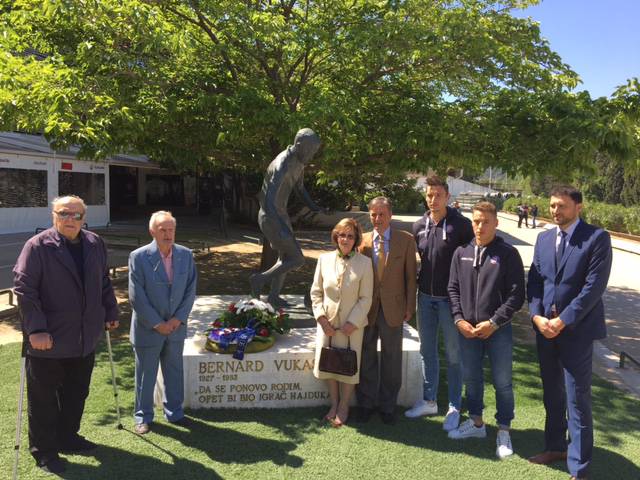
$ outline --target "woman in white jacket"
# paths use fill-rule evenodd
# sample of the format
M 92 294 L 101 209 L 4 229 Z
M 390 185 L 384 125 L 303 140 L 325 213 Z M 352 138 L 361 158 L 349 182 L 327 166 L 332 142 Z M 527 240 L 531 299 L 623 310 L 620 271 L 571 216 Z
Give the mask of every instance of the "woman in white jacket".
M 323 254 L 319 257 L 310 293 L 313 307 L 314 316 L 318 324 L 314 373 L 316 377 L 327 381 L 330 393 L 331 407 L 325 418 L 336 427 L 342 426 L 348 419 L 350 399 L 359 380 L 362 341 L 364 329 L 367 324 L 367 315 L 372 301 L 373 281 L 373 269 L 371 259 L 357 252 L 363 234 L 359 225 L 353 218 L 345 218 L 333 228 L 331 238 L 337 250 Z M 356 351 L 358 371 L 353 377 L 319 371 L 320 348 L 329 344 L 329 336 L 334 347 L 346 348 L 349 342 L 351 348 Z

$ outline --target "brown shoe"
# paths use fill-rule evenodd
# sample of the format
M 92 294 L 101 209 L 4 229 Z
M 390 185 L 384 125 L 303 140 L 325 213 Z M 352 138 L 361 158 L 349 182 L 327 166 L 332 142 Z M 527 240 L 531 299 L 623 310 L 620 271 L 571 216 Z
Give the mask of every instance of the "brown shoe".
M 567 456 L 567 452 L 551 451 L 546 451 L 539 454 L 529 458 L 529 462 L 536 464 L 547 465 L 552 463 L 561 461 L 566 460 Z
M 140 424 L 135 424 L 134 429 L 135 433 L 142 435 L 149 433 L 150 429 L 150 425 L 146 423 L 138 423 Z

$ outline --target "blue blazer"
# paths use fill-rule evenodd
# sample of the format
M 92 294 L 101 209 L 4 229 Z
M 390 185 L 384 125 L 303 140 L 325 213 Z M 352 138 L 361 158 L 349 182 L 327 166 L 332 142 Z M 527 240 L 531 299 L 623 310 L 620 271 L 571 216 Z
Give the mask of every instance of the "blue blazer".
M 538 315 L 550 318 L 553 304 L 566 326 L 558 338 L 573 341 L 591 341 L 606 337 L 606 331 L 604 309 L 602 298 L 608 282 L 612 260 L 611 240 L 608 232 L 580 220 L 566 248 L 556 274 L 555 260 L 557 228 L 547 230 L 539 234 L 536 242 L 533 261 L 528 276 L 528 298 L 531 317 Z
M 187 320 L 192 308 L 196 294 L 197 271 L 191 250 L 177 244 L 173 245 L 173 283 L 169 283 L 156 242 L 148 244 L 135 250 L 129 255 L 129 298 L 133 309 L 130 333 L 130 341 L 134 346 L 143 347 L 160 346 L 165 340 L 174 341 L 185 341 L 187 329 Z M 178 318 L 183 324 L 167 337 L 155 331 L 153 327 L 173 317 Z

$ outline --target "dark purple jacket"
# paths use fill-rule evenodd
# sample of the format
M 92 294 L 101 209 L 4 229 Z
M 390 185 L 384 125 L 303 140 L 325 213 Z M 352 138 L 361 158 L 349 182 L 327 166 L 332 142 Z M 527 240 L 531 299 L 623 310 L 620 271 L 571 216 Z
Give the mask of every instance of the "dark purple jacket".
M 108 273 L 106 247 L 102 239 L 92 232 L 81 230 L 83 249 L 84 281 L 82 283 L 73 259 L 65 244 L 64 239 L 55 228 L 51 228 L 33 237 L 26 242 L 13 270 L 15 291 L 18 296 L 23 317 L 23 331 L 25 336 L 38 331 L 48 332 L 53 338 L 53 348 L 47 351 L 28 349 L 28 355 L 49 358 L 63 358 L 84 357 L 94 351 L 105 329 L 105 322 L 115 321 L 118 317 L 117 303 Z

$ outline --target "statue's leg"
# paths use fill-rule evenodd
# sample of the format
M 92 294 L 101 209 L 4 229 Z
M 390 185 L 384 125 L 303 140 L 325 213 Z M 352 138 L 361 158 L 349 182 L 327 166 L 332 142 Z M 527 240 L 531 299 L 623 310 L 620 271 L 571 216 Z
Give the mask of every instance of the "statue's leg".
M 270 273 L 271 283 L 270 292 L 268 298 L 268 302 L 275 306 L 289 306 L 288 302 L 280 297 L 280 293 L 284 284 L 285 278 L 287 273 L 292 270 L 303 266 L 305 262 L 303 253 L 295 239 L 292 246 L 295 247 L 282 252 L 278 261 Z
M 289 302 L 288 302 L 281 297 L 279 295 L 284 283 L 286 277 L 286 272 L 272 277 L 270 291 L 267 300 L 272 306 L 277 307 L 286 307 L 290 306 Z
M 264 273 L 256 273 L 251 275 L 249 279 L 250 283 L 251 293 L 252 298 L 260 299 L 260 295 L 263 287 L 266 282 L 264 278 Z

